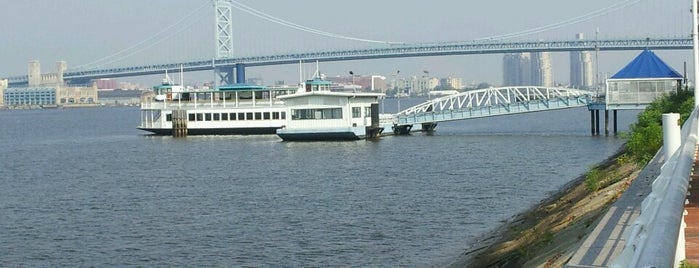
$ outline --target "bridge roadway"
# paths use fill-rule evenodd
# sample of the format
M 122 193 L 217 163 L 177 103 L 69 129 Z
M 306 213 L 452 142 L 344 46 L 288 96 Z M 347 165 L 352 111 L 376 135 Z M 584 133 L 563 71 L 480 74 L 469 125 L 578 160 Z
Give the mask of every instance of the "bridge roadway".
M 64 80 L 69 81 L 88 81 L 92 79 L 124 77 L 146 75 L 161 74 L 166 71 L 177 72 L 181 67 L 184 72 L 223 69 L 243 68 L 243 75 L 245 67 L 289 64 L 295 64 L 301 61 L 317 61 L 321 62 L 392 58 L 479 54 L 492 54 L 526 52 L 554 52 L 577 51 L 590 51 L 641 50 L 647 48 L 661 50 L 683 50 L 692 49 L 692 38 L 645 38 L 638 39 L 583 40 L 565 41 L 502 42 L 498 41 L 471 41 L 447 43 L 437 43 L 394 45 L 386 48 L 378 48 L 289 54 L 232 58 L 209 59 L 194 61 L 114 68 L 83 70 L 70 70 L 64 73 Z M 11 85 L 27 84 L 27 75 L 6 77 Z

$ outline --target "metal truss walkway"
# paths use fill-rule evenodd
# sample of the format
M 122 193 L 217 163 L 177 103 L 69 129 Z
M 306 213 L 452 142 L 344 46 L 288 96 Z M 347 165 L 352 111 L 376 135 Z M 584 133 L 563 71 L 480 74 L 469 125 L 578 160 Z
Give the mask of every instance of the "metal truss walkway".
M 394 133 L 399 134 L 407 134 L 415 124 L 421 124 L 424 131 L 433 130 L 438 122 L 450 121 L 522 113 L 587 106 L 590 99 L 596 94 L 590 91 L 564 88 L 535 87 L 509 87 L 491 88 L 469 91 L 430 100 L 426 102 L 409 108 L 394 115 Z

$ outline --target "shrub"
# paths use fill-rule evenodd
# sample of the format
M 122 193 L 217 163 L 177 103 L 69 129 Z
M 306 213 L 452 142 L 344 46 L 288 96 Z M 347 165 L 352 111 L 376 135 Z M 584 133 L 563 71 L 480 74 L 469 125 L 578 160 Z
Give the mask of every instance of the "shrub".
M 640 164 L 645 164 L 652 159 L 652 158 L 662 145 L 662 114 L 667 113 L 680 113 L 681 124 L 688 118 L 694 108 L 693 91 L 683 90 L 677 92 L 673 92 L 657 99 L 652 103 L 642 112 L 638 116 L 637 122 L 631 125 L 630 132 L 628 136 L 627 146 L 629 150 L 630 157 Z

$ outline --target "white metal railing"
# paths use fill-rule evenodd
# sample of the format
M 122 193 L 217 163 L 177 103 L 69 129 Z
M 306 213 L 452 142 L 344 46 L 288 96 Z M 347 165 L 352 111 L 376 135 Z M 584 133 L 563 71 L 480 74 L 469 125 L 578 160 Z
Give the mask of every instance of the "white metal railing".
M 544 101 L 552 99 L 556 99 L 585 96 L 595 96 L 593 92 L 575 89 L 565 88 L 533 87 L 510 87 L 490 88 L 468 91 L 431 100 L 422 104 L 411 107 L 398 113 L 398 116 L 429 112 L 436 112 L 448 110 L 455 110 L 496 105 L 504 105 L 534 101 Z
M 283 102 L 279 101 L 275 101 L 271 102 L 268 100 L 254 102 L 248 101 L 241 101 L 237 103 L 233 100 L 233 101 L 228 100 L 224 102 L 219 100 L 209 101 L 211 100 L 182 101 L 172 100 L 174 101 L 158 102 L 153 101 L 141 103 L 141 109 L 169 109 L 174 108 L 183 109 L 206 108 L 232 108 L 236 107 L 243 108 L 247 108 L 283 106 Z
M 690 175 L 697 145 L 698 109 L 696 107 L 683 126 L 681 132 L 681 145 L 662 167 L 660 175 L 656 178 L 652 185 L 652 191 L 642 202 L 640 215 L 634 222 L 627 236 L 623 251 L 612 262 L 611 267 L 677 267 L 676 255 L 678 240 L 685 240 L 679 235 L 682 227 L 684 208 Z

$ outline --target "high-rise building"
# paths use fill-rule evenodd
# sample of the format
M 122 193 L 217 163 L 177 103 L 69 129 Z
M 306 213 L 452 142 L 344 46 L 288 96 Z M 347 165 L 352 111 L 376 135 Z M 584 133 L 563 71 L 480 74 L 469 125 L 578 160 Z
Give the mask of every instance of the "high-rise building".
M 584 89 L 588 89 L 594 87 L 595 80 L 594 78 L 595 72 L 593 63 L 592 54 L 590 51 L 574 51 L 570 53 L 570 86 L 574 88 Z M 576 39 L 581 40 L 583 39 L 583 33 L 576 34 Z
M 532 81 L 531 80 L 531 53 L 509 53 L 504 55 L 503 62 L 503 86 L 513 86 L 530 85 Z
M 550 87 L 554 86 L 553 73 L 551 60 L 551 56 L 549 52 L 538 52 L 532 53 L 531 60 L 531 69 L 532 81 L 531 85 L 539 86 Z
M 551 58 L 549 52 L 538 52 L 530 53 L 527 52 L 523 53 L 510 53 L 505 55 L 503 59 L 503 86 L 553 86 L 553 79 Z

